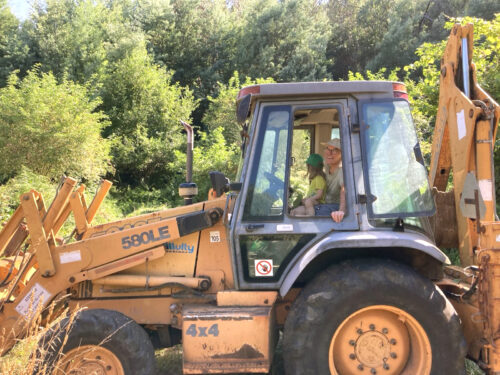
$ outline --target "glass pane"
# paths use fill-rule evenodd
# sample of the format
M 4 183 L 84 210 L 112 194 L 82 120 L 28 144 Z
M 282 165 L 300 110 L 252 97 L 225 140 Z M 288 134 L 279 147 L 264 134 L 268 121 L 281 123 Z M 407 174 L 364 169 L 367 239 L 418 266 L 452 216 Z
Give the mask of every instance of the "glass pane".
M 285 235 L 263 235 L 241 236 L 240 241 L 244 262 L 245 260 L 245 278 L 255 278 L 259 281 L 268 282 L 278 279 L 281 274 L 295 254 L 309 242 L 315 236 L 312 234 L 303 234 L 299 235 L 293 234 L 287 234 Z M 269 272 L 258 272 L 259 266 L 260 261 L 269 268 Z
M 340 128 L 332 128 L 331 131 L 331 137 L 330 137 L 331 139 L 335 138 L 339 138 L 340 140 Z
M 363 105 L 362 115 L 366 125 L 363 129 L 366 151 L 369 191 L 376 199 L 371 206 L 374 216 L 383 217 L 404 217 L 433 214 L 434 204 L 430 191 L 425 167 L 417 160 L 415 150 L 419 148 L 418 141 L 411 116 L 409 105 L 406 101 L 370 102 Z
M 292 147 L 292 156 L 293 164 L 290 170 L 290 186 L 293 192 L 290 196 L 289 207 L 293 208 L 301 205 L 302 198 L 306 197 L 309 184 L 308 183 L 308 174 L 306 161 L 311 152 L 311 148 L 312 128 L 295 128 L 293 132 Z
M 288 131 L 290 123 L 290 108 L 287 106 L 278 106 L 274 107 L 266 107 L 263 112 L 262 121 L 262 125 L 259 132 L 259 138 L 257 146 L 257 154 L 251 175 L 249 188 L 243 218 L 249 220 L 265 219 L 268 218 L 275 219 L 283 214 L 283 204 L 285 197 L 285 187 L 284 182 L 285 178 L 286 160 L 288 140 Z

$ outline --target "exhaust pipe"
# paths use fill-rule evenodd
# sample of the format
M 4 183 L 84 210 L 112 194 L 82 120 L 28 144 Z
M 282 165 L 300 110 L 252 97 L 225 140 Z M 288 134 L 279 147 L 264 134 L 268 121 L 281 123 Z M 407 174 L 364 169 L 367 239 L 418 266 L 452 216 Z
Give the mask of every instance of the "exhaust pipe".
M 187 158 L 186 165 L 186 182 L 179 185 L 179 195 L 184 198 L 185 205 L 189 205 L 192 204 L 192 198 L 198 194 L 198 190 L 196 184 L 192 182 L 193 156 L 193 149 L 194 137 L 193 130 L 192 126 L 181 120 L 180 121 L 187 133 L 187 147 L 186 154 Z

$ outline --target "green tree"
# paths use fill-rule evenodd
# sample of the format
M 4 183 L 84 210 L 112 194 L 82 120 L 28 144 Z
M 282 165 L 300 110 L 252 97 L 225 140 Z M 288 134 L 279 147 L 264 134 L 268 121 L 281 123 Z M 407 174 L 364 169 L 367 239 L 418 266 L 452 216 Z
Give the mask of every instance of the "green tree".
M 91 82 L 95 85 L 103 81 L 108 63 L 122 59 L 138 46 L 141 47 L 144 41 L 144 34 L 137 28 L 132 26 L 123 15 L 123 8 L 120 1 L 112 2 L 106 2 L 102 0 L 46 0 L 45 2 L 35 1 L 34 6 L 34 15 L 23 24 L 23 33 L 26 43 L 30 46 L 31 54 L 30 58 L 33 63 L 41 63 L 43 71 L 52 71 L 58 78 L 66 77 L 80 83 Z
M 445 0 L 441 1 L 423 0 L 412 1 L 396 0 L 390 7 L 387 13 L 388 25 L 386 32 L 376 42 L 375 47 L 378 53 L 367 62 L 366 68 L 375 71 L 383 67 L 390 70 L 409 64 L 416 59 L 415 50 L 424 42 L 432 42 L 439 41 L 447 37 L 444 27 L 447 18 L 464 15 L 466 0 Z
M 373 1 L 361 0 L 329 0 L 325 5 L 329 20 L 329 26 L 331 30 L 331 37 L 328 43 L 327 57 L 331 62 L 329 70 L 335 79 L 345 79 L 350 71 L 363 71 L 368 61 L 378 53 L 376 46 L 388 30 L 389 22 L 387 15 L 395 0 L 377 0 Z
M 293 0 L 277 2 L 273 0 L 255 0 L 240 3 L 235 9 L 236 14 L 241 13 L 243 21 L 240 25 L 240 36 L 238 40 L 236 54 L 236 65 L 242 75 L 252 77 L 271 77 L 277 81 L 296 81 L 319 80 L 331 77 L 327 71 L 328 62 L 326 55 L 326 50 L 330 35 L 327 15 L 323 6 L 312 0 Z
M 241 88 L 255 84 L 270 83 L 274 82 L 272 78 L 251 80 L 248 76 L 244 83 L 240 83 L 239 73 L 235 71 L 227 85 L 219 83 L 218 88 L 218 93 L 216 97 L 208 97 L 210 104 L 203 118 L 203 122 L 209 132 L 221 127 L 225 139 L 228 144 L 235 144 L 239 145 L 241 137 L 240 134 L 241 127 L 238 125 L 236 117 L 236 103 L 237 95 Z
M 201 0 L 171 0 L 160 5 L 150 0 L 136 0 L 134 3 L 139 10 L 137 18 L 146 33 L 149 47 L 155 56 L 155 60 L 174 71 L 173 80 L 183 85 L 189 85 L 195 92 L 196 97 L 200 98 L 211 93 L 216 86 L 218 81 L 227 81 L 234 70 L 235 23 L 224 0 L 205 1 Z
M 171 179 L 168 163 L 173 159 L 173 151 L 184 143 L 179 120 L 189 121 L 191 113 L 197 105 L 191 91 L 171 82 L 171 73 L 154 64 L 144 48 L 141 50 L 137 49 L 128 57 L 115 63 L 110 69 L 103 86 L 103 109 L 109 116 L 111 123 L 105 130 L 104 134 L 114 139 L 112 150 L 113 162 L 116 169 L 115 178 L 122 183 L 135 186 L 139 184 L 150 186 L 161 186 Z
M 88 180 L 94 181 L 104 174 L 108 167 L 108 142 L 101 137 L 101 128 L 107 124 L 105 115 L 95 110 L 101 101 L 88 99 L 88 88 L 66 80 L 58 84 L 52 73 L 44 74 L 35 70 L 30 72 L 21 82 L 14 72 L 9 78 L 7 87 L 0 89 L 0 153 L 2 157 L 0 161 L 0 181 L 5 181 L 18 173 L 23 165 L 38 175 L 56 179 L 65 174 L 80 176 Z
M 19 23 L 15 16 L 11 12 L 7 4 L 7 0 L 0 0 L 0 87 L 6 86 L 7 79 L 11 72 L 19 66 L 24 54 L 26 54 L 26 49 L 20 41 L 18 29 Z
M 500 12 L 500 3 L 496 0 L 469 0 L 466 6 L 466 15 L 472 17 L 480 18 L 486 20 L 492 20 L 496 17 L 495 15 Z

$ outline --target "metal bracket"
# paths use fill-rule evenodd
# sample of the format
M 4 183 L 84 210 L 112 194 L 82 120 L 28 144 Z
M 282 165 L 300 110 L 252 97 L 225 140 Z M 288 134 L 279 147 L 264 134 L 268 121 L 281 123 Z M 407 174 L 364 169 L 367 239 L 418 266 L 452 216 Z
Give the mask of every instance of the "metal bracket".
M 41 273 L 43 277 L 49 277 L 54 275 L 56 271 L 48 241 L 48 236 L 47 236 L 43 226 L 42 220 L 39 214 L 39 209 L 34 192 L 30 192 L 22 196 L 21 203 L 26 221 L 28 227 L 34 254 L 35 254 L 39 267 Z M 51 231 L 47 234 L 51 235 Z
M 358 202 L 361 204 L 370 204 L 376 201 L 377 199 L 377 197 L 371 194 L 358 194 Z

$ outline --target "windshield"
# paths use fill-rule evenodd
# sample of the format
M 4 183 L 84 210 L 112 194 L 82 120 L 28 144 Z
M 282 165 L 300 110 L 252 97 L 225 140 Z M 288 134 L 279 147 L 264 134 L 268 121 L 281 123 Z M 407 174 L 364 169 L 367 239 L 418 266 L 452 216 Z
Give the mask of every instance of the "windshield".
M 372 203 L 368 205 L 370 216 L 376 218 L 390 218 L 418 216 L 431 216 L 434 212 L 434 204 L 428 182 L 426 169 L 424 165 L 412 119 L 409 104 L 406 100 L 371 101 L 362 104 L 362 134 L 364 145 L 364 164 L 368 192 L 371 196 Z

